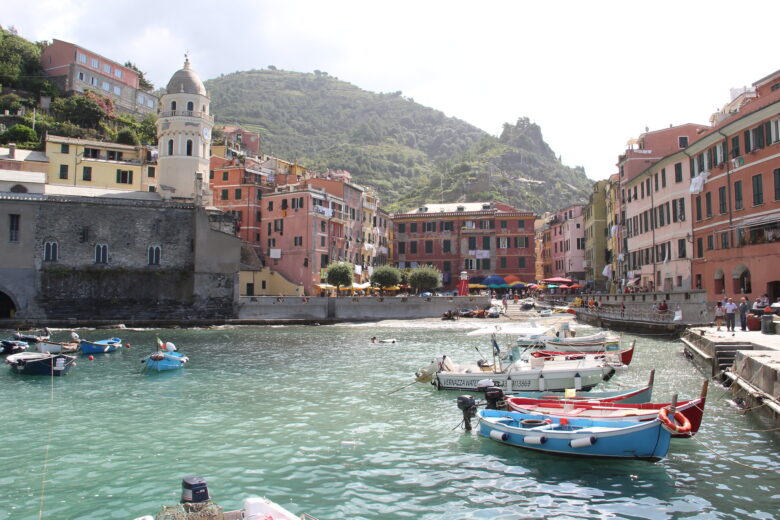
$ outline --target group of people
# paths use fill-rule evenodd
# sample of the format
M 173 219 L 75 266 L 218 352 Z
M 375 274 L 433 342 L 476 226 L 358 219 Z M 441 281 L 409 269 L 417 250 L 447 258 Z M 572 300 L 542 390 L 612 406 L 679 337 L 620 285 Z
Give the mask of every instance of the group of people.
M 715 323 L 717 327 L 717 332 L 721 330 L 723 319 L 725 318 L 727 331 L 734 332 L 736 325 L 736 316 L 739 315 L 741 331 L 747 331 L 747 315 L 750 313 L 757 315 L 776 313 L 780 312 L 780 297 L 772 304 L 767 294 L 764 294 L 756 299 L 752 304 L 746 296 L 741 297 L 739 303 L 736 303 L 733 298 L 725 298 L 721 301 L 716 302 L 715 313 Z

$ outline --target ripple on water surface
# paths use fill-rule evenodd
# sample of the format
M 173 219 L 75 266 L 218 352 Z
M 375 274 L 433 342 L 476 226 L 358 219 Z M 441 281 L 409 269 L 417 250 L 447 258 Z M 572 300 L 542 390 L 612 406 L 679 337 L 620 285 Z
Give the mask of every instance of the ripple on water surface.
M 227 327 L 212 329 L 82 332 L 87 339 L 120 336 L 134 346 L 90 361 L 83 357 L 67 377 L 51 379 L 16 376 L 6 369 L 0 372 L 0 392 L 6 397 L 0 453 L 0 519 L 36 519 L 43 506 L 43 518 L 134 518 L 178 501 L 180 477 L 193 473 L 207 477 L 212 496 L 226 509 L 238 508 L 245 496 L 264 495 L 297 513 L 308 512 L 321 520 L 409 518 L 442 519 L 593 518 L 774 518 L 780 501 L 778 473 L 755 468 L 780 469 L 777 439 L 760 420 L 737 413 L 727 402 L 728 393 L 713 385 L 698 440 L 673 440 L 669 457 L 658 463 L 564 458 L 512 448 L 462 432 L 454 392 L 437 392 L 428 385 L 413 385 L 393 393 L 411 380 L 412 372 L 442 352 L 469 362 L 490 351 L 489 336 L 467 336 L 466 332 L 485 325 L 485 321 L 416 320 L 313 327 Z M 650 368 L 656 368 L 655 400 L 668 400 L 674 391 L 682 398 L 697 396 L 703 376 L 683 358 L 678 342 L 639 337 L 633 367 L 605 385 L 608 389 L 644 385 Z M 174 343 L 192 360 L 184 370 L 165 374 L 144 374 L 139 360 L 152 349 L 157 336 Z M 370 343 L 370 337 L 398 339 L 397 343 Z M 499 334 L 499 341 L 506 346 L 508 334 Z

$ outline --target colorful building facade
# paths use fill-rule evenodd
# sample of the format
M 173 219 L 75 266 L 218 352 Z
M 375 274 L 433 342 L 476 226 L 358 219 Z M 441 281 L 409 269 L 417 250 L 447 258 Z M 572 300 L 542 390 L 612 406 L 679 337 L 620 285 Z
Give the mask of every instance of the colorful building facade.
M 393 262 L 401 268 L 432 264 L 442 272 L 443 290 L 452 290 L 457 286 L 458 276 L 461 271 L 466 271 L 470 277 L 486 277 L 493 274 L 502 276 L 515 275 L 525 282 L 535 281 L 535 248 L 534 215 L 530 212 L 523 212 L 505 203 L 473 203 L 427 204 L 412 212 L 393 214 Z

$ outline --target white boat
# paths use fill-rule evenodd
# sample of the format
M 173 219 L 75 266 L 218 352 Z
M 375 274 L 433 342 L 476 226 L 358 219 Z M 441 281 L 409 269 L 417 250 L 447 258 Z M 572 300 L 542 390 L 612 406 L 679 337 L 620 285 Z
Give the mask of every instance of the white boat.
M 611 378 L 622 365 L 603 359 L 586 358 L 577 360 L 563 360 L 547 361 L 542 358 L 518 359 L 502 367 L 500 361 L 492 366 L 482 361 L 475 364 L 457 364 L 445 355 L 434 359 L 429 366 L 419 370 L 416 374 L 417 381 L 424 382 L 429 381 L 440 390 L 465 390 L 474 391 L 483 386 L 485 380 L 492 380 L 492 386 L 500 387 L 505 393 L 520 391 L 559 391 L 567 389 L 588 390 Z
M 64 353 L 71 353 L 79 351 L 79 342 L 64 342 L 42 341 L 37 344 L 37 350 L 42 353 L 51 353 L 55 354 Z

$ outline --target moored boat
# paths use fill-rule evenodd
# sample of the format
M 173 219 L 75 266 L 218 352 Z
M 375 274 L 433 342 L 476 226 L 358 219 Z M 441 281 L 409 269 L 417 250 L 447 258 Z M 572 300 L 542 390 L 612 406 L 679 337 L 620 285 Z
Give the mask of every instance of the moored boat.
M 559 351 L 535 350 L 530 352 L 530 356 L 542 358 L 549 361 L 558 360 L 568 360 L 592 358 L 593 359 L 611 359 L 628 366 L 631 362 L 633 358 L 635 346 L 635 340 L 628 349 L 620 350 L 612 350 L 593 352 L 569 352 Z
M 480 381 L 489 379 L 506 393 L 517 391 L 530 391 L 563 390 L 570 388 L 578 390 L 587 390 L 612 377 L 618 367 L 612 365 L 605 360 L 594 360 L 590 359 L 546 362 L 543 358 L 533 358 L 527 361 L 517 360 L 504 367 L 479 363 L 472 365 L 456 365 L 448 356 L 444 355 L 433 360 L 430 365 L 416 373 L 417 381 L 424 382 L 429 381 L 439 390 L 477 390 Z
M 28 333 L 16 332 L 12 335 L 14 339 L 25 342 L 29 344 L 36 343 L 50 339 L 51 335 L 51 331 L 45 327 L 43 333 L 37 334 L 30 332 Z
M 655 420 L 662 408 L 669 408 L 682 415 L 679 421 L 680 426 L 666 425 L 673 430 L 673 436 L 680 437 L 690 437 L 697 433 L 701 424 L 706 400 L 707 388 L 707 381 L 705 380 L 700 398 L 674 403 L 659 403 L 629 404 L 618 402 L 595 402 L 567 400 L 548 400 L 523 398 L 509 395 L 505 400 L 507 408 L 512 411 L 528 414 L 539 414 L 560 418 L 587 418 L 597 420 L 640 422 Z
M 65 375 L 75 364 L 75 357 L 62 354 L 24 352 L 16 354 L 12 354 L 5 359 L 5 362 L 9 364 L 12 371 L 19 374 L 30 375 L 39 375 L 58 376 Z
M 140 360 L 144 365 L 144 370 L 148 370 L 160 372 L 173 370 L 181 368 L 189 361 L 188 357 L 176 351 L 175 345 L 170 342 L 164 344 L 158 339 L 159 350 Z
M 73 353 L 79 351 L 79 343 L 75 342 L 56 342 L 47 340 L 36 343 L 37 352 L 54 354 L 61 353 Z
M 164 506 L 155 517 L 149 515 L 137 518 L 135 520 L 194 520 L 214 519 L 231 520 L 317 520 L 306 514 L 296 515 L 285 508 L 264 497 L 252 497 L 244 500 L 242 509 L 224 512 L 222 508 L 211 500 L 206 482 L 203 478 L 196 476 L 187 476 L 182 479 L 182 492 L 180 504 L 172 506 Z
M 107 353 L 112 352 L 123 346 L 120 338 L 115 337 L 108 339 L 100 340 L 92 342 L 82 339 L 79 340 L 79 347 L 82 353 L 87 354 Z
M 26 342 L 17 340 L 0 340 L 0 355 L 6 355 L 13 354 L 25 351 L 28 347 L 28 344 Z
M 636 404 L 649 403 L 652 398 L 652 394 L 654 383 L 654 370 L 651 370 L 647 386 L 629 389 L 610 391 L 592 391 L 579 392 L 574 389 L 567 389 L 563 391 L 547 391 L 541 392 L 539 391 L 533 392 L 528 391 L 511 393 L 511 397 L 516 397 L 558 401 L 563 400 L 574 402 L 582 401 L 587 402 L 616 402 Z M 493 386 L 492 381 L 484 383 L 483 388 Z
M 543 415 L 484 409 L 477 412 L 479 423 L 479 434 L 496 441 L 518 447 L 551 453 L 593 457 L 624 458 L 658 461 L 668 454 L 671 435 L 658 417 L 652 420 L 643 422 L 607 421 L 572 418 L 553 418 Z

